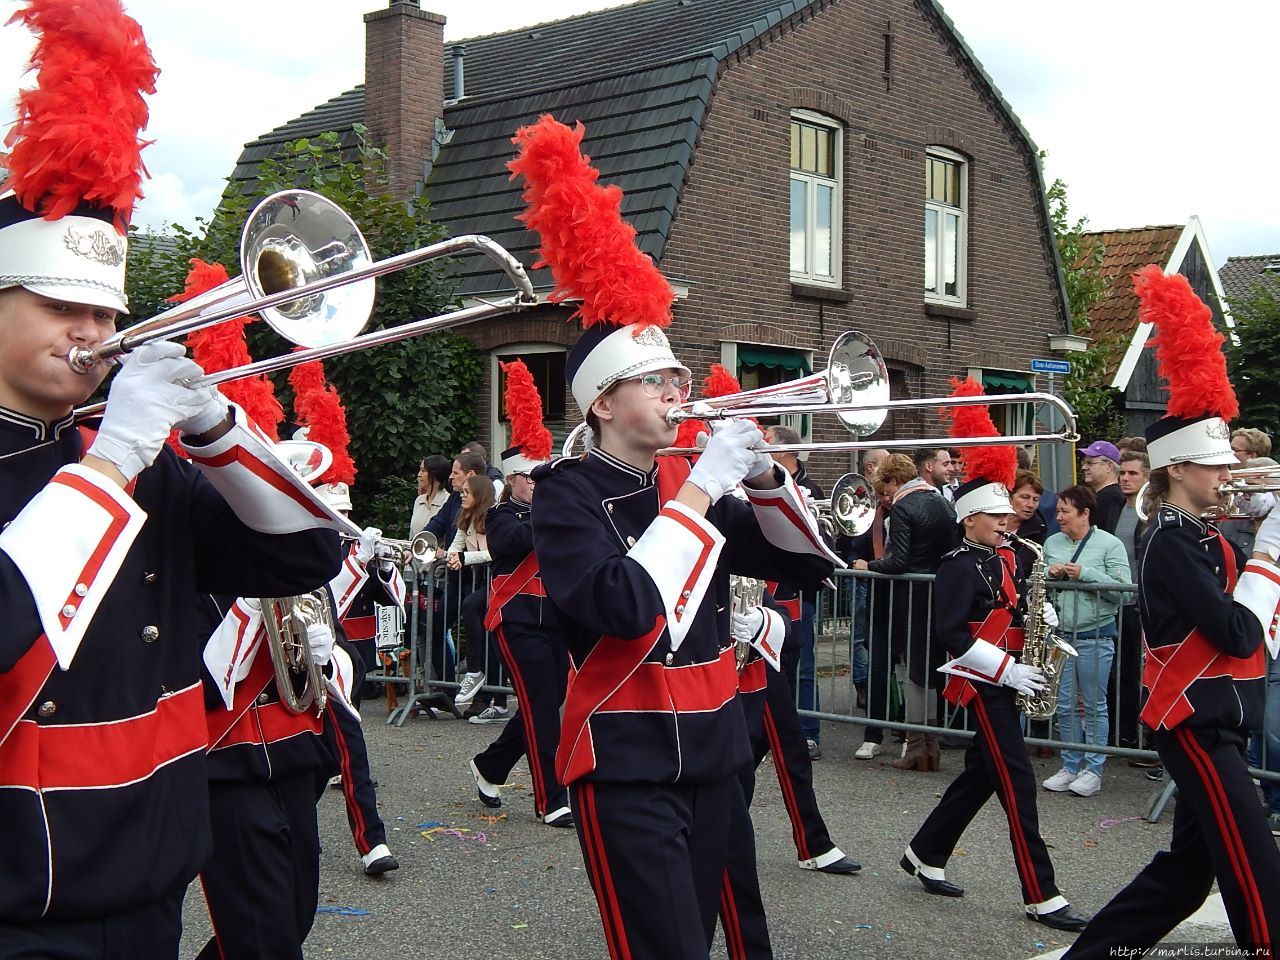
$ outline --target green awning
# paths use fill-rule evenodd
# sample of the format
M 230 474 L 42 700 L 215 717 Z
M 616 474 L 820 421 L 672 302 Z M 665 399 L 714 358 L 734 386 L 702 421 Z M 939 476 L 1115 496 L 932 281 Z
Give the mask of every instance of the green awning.
M 1031 392 L 1031 381 L 1028 376 L 1002 372 L 983 371 L 982 378 L 984 388 L 994 388 L 1011 392 Z
M 812 372 L 810 365 L 804 355 L 800 353 L 756 347 L 740 346 L 738 350 L 739 368 L 749 366 L 771 368 L 779 368 L 785 371 L 801 374 L 807 374 Z

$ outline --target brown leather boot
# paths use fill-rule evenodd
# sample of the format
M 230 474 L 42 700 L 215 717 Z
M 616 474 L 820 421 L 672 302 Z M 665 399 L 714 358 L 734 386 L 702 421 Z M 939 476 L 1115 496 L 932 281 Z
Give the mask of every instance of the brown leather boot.
M 935 772 L 940 770 L 940 761 L 941 753 L 939 740 L 937 735 L 933 734 L 924 734 L 924 739 L 929 771 Z
M 925 740 L 925 735 L 917 732 L 908 733 L 904 755 L 891 763 L 893 767 L 900 770 L 908 770 L 912 769 L 922 772 L 927 772 L 929 768 L 929 760 Z

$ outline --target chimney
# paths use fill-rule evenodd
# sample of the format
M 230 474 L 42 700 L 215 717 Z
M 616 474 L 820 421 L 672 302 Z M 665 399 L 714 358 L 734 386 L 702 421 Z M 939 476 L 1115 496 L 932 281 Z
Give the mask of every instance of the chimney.
M 393 193 L 410 200 L 421 192 L 424 165 L 428 162 L 437 119 L 443 116 L 444 86 L 444 16 L 419 9 L 419 0 L 389 0 L 387 8 L 364 14 L 366 33 L 365 72 L 365 121 L 372 141 L 386 148 L 389 158 L 390 187 Z

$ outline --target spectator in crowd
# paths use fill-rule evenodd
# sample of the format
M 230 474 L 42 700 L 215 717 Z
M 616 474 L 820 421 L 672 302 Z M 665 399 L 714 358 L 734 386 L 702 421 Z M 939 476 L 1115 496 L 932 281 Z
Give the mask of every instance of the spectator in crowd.
M 952 478 L 951 464 L 952 460 L 950 451 L 946 448 L 923 448 L 916 451 L 914 458 L 915 471 L 921 479 L 941 493 L 950 482 Z
M 851 621 L 851 646 L 850 650 L 851 678 L 854 685 L 857 708 L 864 708 L 866 704 L 868 657 L 867 647 L 869 579 L 856 577 L 852 582 L 853 610 Z M 862 535 L 847 539 L 842 557 L 851 567 L 857 559 L 870 560 L 880 555 L 875 552 L 877 540 L 882 554 L 884 543 L 884 523 L 888 509 L 887 505 L 881 505 L 877 496 L 877 507 L 870 527 Z M 873 488 L 879 466 L 890 454 L 886 448 L 875 448 L 864 453 L 860 470 L 863 477 Z
M 958 530 L 954 510 L 935 484 L 915 475 L 914 464 L 903 455 L 892 455 L 882 463 L 877 476 L 878 491 L 892 498 L 888 522 L 889 541 L 883 555 L 876 559 L 855 561 L 855 568 L 885 574 L 934 573 L 944 555 L 956 546 Z M 944 658 L 944 649 L 930 638 L 932 589 L 930 582 L 877 582 L 887 602 L 874 620 L 871 663 L 872 683 L 880 684 L 888 676 L 890 661 L 902 660 L 907 664 L 906 721 L 913 723 L 937 722 L 937 694 L 943 677 L 937 670 Z M 903 756 L 893 763 L 898 769 L 937 770 L 941 755 L 935 735 L 909 732 Z M 856 756 L 866 759 L 873 757 L 884 734 L 877 728 L 869 728 Z M 883 640 L 873 635 L 878 631 L 884 635 Z
M 1080 450 L 1083 455 L 1083 480 L 1094 492 L 1097 503 L 1093 522 L 1099 529 L 1113 534 L 1126 498 L 1118 485 L 1118 474 L 1120 454 L 1115 444 L 1104 440 L 1099 440 Z
M 1019 469 L 1016 475 L 1014 487 L 1010 496 L 1010 502 L 1015 512 L 1007 520 L 1007 532 L 1042 545 L 1046 537 L 1046 524 L 1038 509 L 1044 490 L 1043 484 L 1035 473 L 1028 469 Z
M 424 457 L 420 462 L 417 479 L 417 498 L 413 505 L 409 534 L 410 540 L 421 532 L 448 501 L 450 495 L 449 476 L 451 464 L 445 457 L 435 454 Z
M 1103 745 L 1108 742 L 1109 722 L 1106 693 L 1118 633 L 1117 612 L 1125 596 L 1121 592 L 1101 590 L 1058 590 L 1053 600 L 1058 611 L 1060 632 L 1078 652 L 1064 664 L 1058 696 L 1057 718 L 1061 738 L 1071 742 Z M 1115 536 L 1099 528 L 1092 519 L 1098 501 L 1093 491 L 1081 484 L 1060 491 L 1057 513 L 1061 531 L 1046 539 L 1044 550 L 1049 578 L 1104 585 L 1133 582 L 1124 547 Z M 1070 792 L 1085 798 L 1099 793 L 1105 753 L 1062 750 L 1063 769 L 1043 782 L 1049 791 Z M 1076 700 L 1082 701 L 1084 715 L 1083 732 Z
M 1260 457 L 1269 457 L 1271 452 L 1271 438 L 1264 432 L 1255 428 L 1237 428 L 1231 432 L 1231 448 L 1242 465 L 1247 463 L 1251 458 Z
M 861 473 L 869 482 L 873 482 L 880 463 L 889 456 L 889 451 L 884 448 L 876 448 L 864 452 L 861 468 Z
M 473 440 L 464 445 L 460 450 L 460 454 L 473 454 L 479 457 L 485 463 L 484 474 L 493 482 L 495 502 L 502 494 L 505 487 L 505 482 L 500 470 L 489 462 L 486 448 L 478 441 Z
M 1127 452 L 1135 452 L 1146 453 L 1147 447 L 1145 438 L 1138 436 L 1121 438 L 1116 444 L 1118 450 L 1122 455 Z
M 487 512 L 496 502 L 488 476 L 474 475 L 467 478 L 460 492 L 461 505 L 456 532 L 447 554 L 447 564 L 450 570 L 462 574 L 460 613 L 467 637 L 467 671 L 464 675 L 455 702 L 458 707 L 467 706 L 466 719 L 476 723 L 504 722 L 507 718 L 505 695 L 500 695 L 491 703 L 479 691 L 490 675 L 497 679 L 499 659 L 497 649 L 490 644 L 483 622 L 487 601 L 486 578 L 481 566 L 490 562 L 485 526 Z M 462 572 L 465 567 L 471 567 L 470 576 Z
M 1141 686 L 1142 632 L 1137 603 L 1137 595 L 1135 591 L 1123 594 L 1119 617 L 1119 641 L 1109 685 L 1110 715 L 1117 745 L 1125 747 L 1139 747 L 1138 712 Z M 1137 497 L 1150 474 L 1150 460 L 1145 452 L 1126 447 L 1121 452 L 1118 482 L 1126 501 L 1114 532 L 1124 547 L 1132 578 L 1136 578 L 1138 569 L 1138 547 L 1147 524 L 1139 519 Z

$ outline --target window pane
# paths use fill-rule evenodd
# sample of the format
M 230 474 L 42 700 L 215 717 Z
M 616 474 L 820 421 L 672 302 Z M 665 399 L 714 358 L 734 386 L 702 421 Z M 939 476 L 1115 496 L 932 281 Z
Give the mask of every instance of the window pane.
M 804 180 L 793 178 L 790 182 L 790 270 L 794 273 L 807 273 L 806 256 L 806 238 L 807 186 Z
M 926 163 L 926 198 L 930 200 L 937 200 L 938 163 L 934 158 L 928 157 Z
M 799 167 L 800 163 L 800 124 L 793 121 L 790 126 L 791 128 L 791 159 L 790 164 L 793 169 Z
M 960 204 L 960 186 L 959 182 L 960 172 L 960 168 L 959 164 L 949 162 L 946 166 L 947 179 L 946 184 L 946 202 L 958 207 Z
M 817 150 L 816 165 L 818 173 L 825 176 L 833 176 L 832 149 L 832 143 L 834 139 L 830 130 L 821 128 L 817 133 Z
M 959 216 L 955 214 L 945 214 L 942 258 L 944 269 L 944 295 L 951 297 L 958 297 L 958 240 Z
M 925 292 L 937 293 L 937 250 L 938 216 L 936 211 L 930 208 L 926 208 L 925 239 Z
M 834 276 L 833 255 L 834 188 L 829 184 L 816 183 L 814 245 L 814 260 L 811 271 L 815 274 L 830 277 Z
M 807 171 L 813 171 L 816 167 L 816 149 L 817 131 L 813 126 L 802 125 L 801 132 L 801 168 Z

